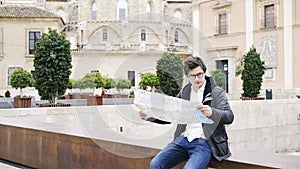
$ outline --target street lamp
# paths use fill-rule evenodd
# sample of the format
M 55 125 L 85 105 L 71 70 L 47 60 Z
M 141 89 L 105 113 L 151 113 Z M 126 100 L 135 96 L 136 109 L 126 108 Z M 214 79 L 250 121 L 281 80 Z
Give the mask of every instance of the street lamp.
M 223 68 L 225 75 L 225 81 L 224 88 L 227 94 L 228 90 L 227 84 L 228 74 L 228 65 L 226 64 L 224 64 Z

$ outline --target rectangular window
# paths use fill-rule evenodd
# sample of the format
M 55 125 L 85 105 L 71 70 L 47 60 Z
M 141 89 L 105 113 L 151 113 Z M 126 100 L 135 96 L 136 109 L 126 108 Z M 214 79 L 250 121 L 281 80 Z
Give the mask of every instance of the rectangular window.
M 29 49 L 28 53 L 30 54 L 34 54 L 35 46 L 36 42 L 40 39 L 41 33 L 40 31 L 30 31 L 29 34 Z
M 126 9 L 124 8 L 119 8 L 119 20 L 124 20 L 126 16 Z
M 135 86 L 135 71 L 128 71 L 128 80 L 132 81 L 131 82 L 131 85 L 134 86 Z
M 10 86 L 10 77 L 12 73 L 16 70 L 19 70 L 23 68 L 21 67 L 15 66 L 13 67 L 8 67 L 7 72 L 7 85 Z
M 31 72 L 33 78 L 35 79 L 36 78 L 36 74 L 35 70 L 31 70 L 30 72 Z
M 178 36 L 178 31 L 175 31 L 174 40 L 175 43 L 178 43 L 179 41 L 179 36 L 178 38 L 179 34 Z
M 108 37 L 107 36 L 107 30 L 105 29 L 103 29 L 103 32 L 102 37 L 103 41 L 107 41 Z
M 97 11 L 92 11 L 92 21 L 96 21 L 97 19 Z
M 219 31 L 218 29 L 219 34 L 226 34 L 227 32 L 227 18 L 226 13 L 222 13 L 224 14 L 219 14 Z
M 141 41 L 146 41 L 146 33 L 144 29 L 142 29 L 141 32 Z
M 275 26 L 275 11 L 274 4 L 270 5 L 268 5 L 264 7 L 264 13 L 265 17 L 264 20 L 265 24 L 264 27 L 267 28 L 271 28 Z

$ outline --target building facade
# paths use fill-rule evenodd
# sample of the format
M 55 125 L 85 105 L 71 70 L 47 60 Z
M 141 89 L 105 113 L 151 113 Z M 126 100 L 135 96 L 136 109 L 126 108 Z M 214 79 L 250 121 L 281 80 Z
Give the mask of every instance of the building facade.
M 108 0 L 104 1 L 97 0 L 77 1 L 78 7 L 78 17 L 76 21 L 67 22 L 65 33 L 66 32 L 72 44 L 73 54 L 73 72 L 72 76 L 76 79 L 91 71 L 98 71 L 105 76 L 115 78 L 127 78 L 132 81 L 132 86 L 137 87 L 140 78 L 140 74 L 146 72 L 155 72 L 156 62 L 164 52 L 175 52 L 184 58 L 192 54 L 192 28 L 191 24 L 192 18 L 191 1 L 175 1 L 147 0 L 116 0 L 112 1 Z
M 266 70 L 263 80 L 261 95 L 264 96 L 266 89 L 272 89 L 273 93 L 273 98 L 296 98 L 296 94 L 299 94 L 300 82 L 299 78 L 300 74 L 297 70 L 300 65 L 300 57 L 298 56 L 300 43 L 298 39 L 300 36 L 300 2 L 296 0 L 193 0 L 193 26 L 200 31 L 195 33 L 193 47 L 198 52 L 205 55 L 205 60 L 209 65 L 209 70 L 221 69 L 226 71 L 227 75 L 227 87 L 229 98 L 237 100 L 242 92 L 242 82 L 240 76 L 235 76 L 236 67 L 240 65 L 244 55 L 249 50 L 251 46 L 254 46 L 260 54 L 261 58 L 265 61 Z M 204 36 L 209 43 L 209 47 L 196 43 Z
M 35 42 L 39 39 L 43 32 L 48 32 L 48 28 L 57 29 L 55 30 L 62 31 L 64 23 L 61 18 L 54 14 L 34 6 L 20 6 L 10 5 L 8 6 L 4 5 L 0 5 L 0 78 L 0 95 L 4 95 L 5 90 L 13 90 L 10 85 L 10 75 L 14 70 L 22 68 L 30 72 L 34 72 L 33 63 L 34 56 L 33 54 L 35 46 Z
M 27 50 L 29 42 L 28 31 L 32 29 L 39 30 L 41 34 L 34 40 L 37 40 L 42 33 L 47 33 L 48 26 L 66 34 L 68 39 L 71 43 L 73 68 L 71 78 L 76 79 L 82 78 L 84 74 L 93 71 L 98 71 L 105 76 L 115 78 L 126 78 L 131 80 L 133 86 L 137 87 L 141 72 L 155 72 L 156 62 L 164 52 L 174 52 L 178 54 L 183 58 L 189 56 L 193 53 L 192 44 L 192 21 L 191 0 L 171 0 L 167 1 L 155 0 L 48 0 L 1 0 L 0 8 L 16 7 L 33 8 L 44 11 L 44 14 L 52 13 L 56 18 L 44 16 L 34 12 L 35 16 L 29 16 L 15 17 L 12 21 L 9 17 L 1 16 L 0 28 L 2 34 L 1 77 L 0 90 L 4 91 L 8 89 L 13 90 L 8 82 L 9 75 L 12 71 L 10 67 L 21 67 L 29 71 L 34 71 L 33 64 L 33 55 L 28 56 Z M 16 30 L 15 36 L 20 38 L 9 38 L 8 30 Z M 16 44 L 22 48 L 16 48 L 7 44 Z M 9 52 L 13 53 L 8 57 Z M 0 14 L 4 15 L 6 11 Z

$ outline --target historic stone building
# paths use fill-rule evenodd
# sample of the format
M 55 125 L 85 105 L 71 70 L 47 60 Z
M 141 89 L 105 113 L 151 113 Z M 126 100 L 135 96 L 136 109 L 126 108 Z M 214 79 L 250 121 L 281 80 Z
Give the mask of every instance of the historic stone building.
M 71 19 L 69 14 L 70 21 L 67 21 L 66 32 L 72 43 L 73 54 L 73 78 L 81 78 L 86 73 L 92 71 L 99 71 L 103 75 L 115 78 L 127 78 L 131 80 L 133 86 L 137 86 L 140 73 L 151 71 L 155 71 L 156 62 L 163 52 L 170 51 L 177 53 L 184 58 L 192 54 L 192 31 L 191 22 L 192 18 L 191 7 L 191 1 L 134 0 L 116 0 L 112 1 L 88 0 L 83 1 L 78 1 L 78 17 L 76 21 Z
M 24 68 L 29 71 L 33 71 L 33 55 L 28 56 L 27 45 L 30 41 L 29 30 L 34 28 L 39 30 L 40 35 L 47 32 L 48 27 L 52 27 L 66 34 L 72 45 L 73 66 L 71 78 L 77 79 L 83 77 L 84 74 L 93 71 L 99 71 L 102 75 L 114 78 L 127 78 L 131 80 L 133 86 L 137 86 L 140 77 L 140 73 L 155 71 L 156 62 L 164 52 L 169 51 L 174 52 L 185 58 L 193 53 L 192 44 L 192 19 L 191 0 L 92 0 L 2 0 L 0 6 L 2 10 L 1 14 L 0 29 L 2 34 L 1 76 L 1 90 L 11 89 L 8 80 L 11 69 L 11 65 Z M 25 9 L 33 9 L 45 11 L 42 14 L 33 12 L 33 16 L 11 17 L 5 17 L 6 12 L 5 8 L 16 7 L 22 6 Z M 16 38 L 8 38 L 13 35 L 7 33 L 7 30 L 18 30 L 16 34 Z M 23 48 L 12 47 L 7 44 L 17 44 Z M 54 16 L 46 16 L 51 13 Z
M 244 54 L 248 51 L 252 45 L 256 48 L 262 58 L 265 62 L 266 67 L 261 94 L 265 96 L 265 89 L 273 89 L 273 98 L 296 98 L 296 94 L 299 94 L 300 83 L 299 79 L 300 75 L 300 71 L 296 71 L 300 65 L 300 57 L 298 56 L 300 52 L 300 43 L 299 39 L 300 35 L 300 1 L 296 0 L 193 0 L 193 26 L 200 31 L 194 35 L 194 49 L 207 56 L 206 61 L 210 70 L 223 69 L 227 70 L 227 86 L 228 94 L 231 99 L 238 99 L 242 91 L 242 83 L 240 76 L 236 77 L 235 72 L 236 66 L 240 65 Z M 203 36 L 207 38 L 210 47 L 204 47 L 198 43 Z
M 34 47 L 35 42 L 39 39 L 42 33 L 48 31 L 48 28 L 57 29 L 58 31 L 62 31 L 64 27 L 64 24 L 61 18 L 54 14 L 37 7 L 33 6 L 28 6 L 4 5 L 2 0 L 2 5 L 0 5 L 0 91 L 0 95 L 4 95 L 5 90 L 13 90 L 9 84 L 10 74 L 16 69 L 23 68 L 30 72 L 34 71 L 33 66 L 33 60 L 34 56 L 33 54 L 35 46 Z M 14 96 L 14 92 L 12 91 L 12 96 Z

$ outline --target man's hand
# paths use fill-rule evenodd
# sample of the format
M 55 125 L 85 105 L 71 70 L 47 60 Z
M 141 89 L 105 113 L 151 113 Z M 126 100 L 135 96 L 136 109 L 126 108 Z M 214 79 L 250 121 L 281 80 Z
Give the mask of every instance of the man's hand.
M 206 117 L 210 117 L 212 114 L 212 110 L 210 106 L 206 105 L 200 105 L 202 106 L 198 106 L 197 109 L 201 111 L 203 115 L 204 114 Z
M 146 119 L 147 115 L 141 110 L 138 112 L 141 119 L 144 120 Z
M 141 108 L 136 105 L 134 105 L 134 109 L 136 109 L 137 110 L 139 115 L 142 120 L 145 120 L 147 116 L 143 111 Z

